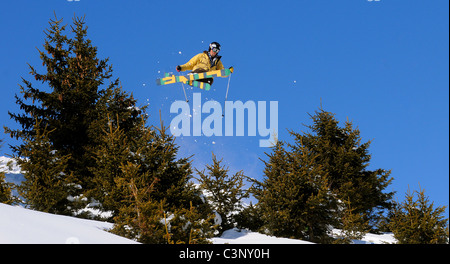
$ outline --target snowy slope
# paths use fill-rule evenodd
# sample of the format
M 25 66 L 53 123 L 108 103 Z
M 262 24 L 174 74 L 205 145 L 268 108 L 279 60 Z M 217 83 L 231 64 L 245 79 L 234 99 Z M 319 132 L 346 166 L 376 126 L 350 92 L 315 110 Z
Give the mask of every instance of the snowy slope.
M 105 229 L 110 229 L 113 224 L 103 222 L 88 220 L 65 216 L 49 214 L 26 209 L 16 206 L 5 205 L 0 203 L 0 243 L 9 243 L 52 244 L 77 243 L 98 244 L 127 244 L 136 242 L 110 233 L 105 231 Z
M 17 206 L 12 206 L 0 203 L 0 244 L 15 243 L 47 244 L 81 243 L 93 244 L 97 243 L 108 244 L 114 244 L 118 243 L 122 244 L 137 243 L 134 241 L 126 239 L 104 231 L 113 227 L 111 223 L 88 220 L 65 216 L 44 213 L 27 209 Z M 240 231 L 233 229 L 224 232 L 223 236 L 219 238 L 213 238 L 212 241 L 215 244 L 306 244 L 310 242 L 298 240 L 272 237 L 249 231 Z
M 246 230 L 231 229 L 224 232 L 221 237 L 212 239 L 213 244 L 313 244 L 313 243 L 306 241 L 295 239 L 281 238 L 270 236 L 265 235 L 255 232 L 253 232 Z
M 67 243 L 108 244 L 135 244 L 137 242 L 118 236 L 105 231 L 113 227 L 111 223 L 101 222 L 39 212 L 16 206 L 5 205 L 0 203 L 0 244 L 10 244 L 14 243 L 19 244 L 25 243 L 30 244 L 62 244 Z M 240 231 L 236 229 L 232 229 L 224 232 L 222 236 L 211 240 L 215 244 L 312 244 L 309 242 L 295 239 L 279 238 L 245 230 Z M 378 235 L 372 234 L 367 234 L 362 240 L 354 241 L 355 244 L 372 244 L 395 243 L 395 240 L 391 234 Z
M 117 236 L 105 231 L 112 228 L 111 223 L 88 220 L 39 212 L 16 206 L 11 206 L 0 203 L 0 244 L 5 243 L 55 243 L 59 244 L 64 243 L 86 243 L 90 244 L 97 243 L 105 244 L 124 243 L 135 243 L 137 242 Z M 224 232 L 221 237 L 213 238 L 212 241 L 215 244 L 312 244 L 309 242 L 295 239 L 281 238 L 266 235 L 246 230 L 231 229 Z M 20 169 L 11 158 L 0 156 L 0 171 L 6 172 L 6 181 L 18 184 L 24 179 Z M 391 234 L 384 234 L 380 235 L 372 234 L 368 234 L 361 240 L 352 241 L 356 244 L 372 244 L 395 243 L 396 241 Z M 340 230 L 333 230 L 333 233 L 338 234 Z

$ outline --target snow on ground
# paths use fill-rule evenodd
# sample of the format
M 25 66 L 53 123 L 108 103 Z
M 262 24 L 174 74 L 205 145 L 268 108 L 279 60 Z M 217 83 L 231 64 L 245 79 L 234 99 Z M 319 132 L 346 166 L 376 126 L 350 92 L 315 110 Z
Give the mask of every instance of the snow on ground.
M 390 233 L 380 234 L 380 235 L 368 233 L 368 234 L 365 235 L 362 240 L 354 240 L 353 243 L 356 244 L 393 244 L 397 243 L 397 241 L 394 237 L 392 233 Z
M 112 228 L 112 224 L 104 222 L 88 220 L 66 216 L 57 215 L 35 211 L 16 206 L 12 206 L 0 203 L 0 244 L 62 244 L 69 243 L 73 244 L 77 243 L 96 244 L 128 244 L 137 242 L 110 233 L 104 230 Z
M 105 231 L 112 228 L 112 223 L 89 220 L 66 216 L 57 215 L 30 210 L 19 206 L 12 206 L 0 203 L 0 244 L 63 244 L 67 243 L 106 244 L 121 244 L 138 243 Z M 241 231 L 234 229 L 223 232 L 222 237 L 212 239 L 213 244 L 309 244 L 309 242 L 299 240 L 273 237 L 245 230 Z
M 137 242 L 106 232 L 113 227 L 111 223 L 89 220 L 66 216 L 57 215 L 30 210 L 19 206 L 12 206 L 0 203 L 0 244 L 57 244 L 74 243 L 97 244 L 136 244 Z M 295 239 L 281 238 L 265 235 L 259 233 L 246 230 L 231 229 L 224 232 L 222 236 L 212 239 L 213 244 L 312 244 L 309 242 Z M 395 243 L 395 240 L 391 234 L 378 235 L 372 234 L 367 234 L 362 240 L 354 241 L 355 244 L 372 244 Z
M 255 232 L 253 232 L 246 230 L 239 230 L 235 228 L 224 232 L 220 238 L 212 238 L 213 244 L 313 244 L 313 243 L 306 241 L 296 239 L 280 238 L 266 235 Z
M 111 223 L 82 219 L 73 217 L 50 214 L 31 210 L 16 206 L 5 205 L 0 203 L 0 244 L 14 243 L 19 244 L 25 243 L 32 244 L 62 244 L 67 243 L 108 244 L 120 244 L 137 243 L 137 242 L 106 232 L 113 227 Z M 221 237 L 217 237 L 212 239 L 213 244 L 312 244 L 309 242 L 295 239 L 281 238 L 270 236 L 247 230 L 230 229 L 224 232 Z M 19 168 L 13 159 L 2 156 L 0 158 L 0 171 L 6 172 L 6 181 L 19 184 L 23 177 Z M 374 244 L 395 243 L 396 241 L 391 234 L 384 234 L 378 235 L 369 233 L 365 235 L 362 240 L 354 240 L 353 244 Z M 333 230 L 333 233 L 338 234 L 340 230 Z

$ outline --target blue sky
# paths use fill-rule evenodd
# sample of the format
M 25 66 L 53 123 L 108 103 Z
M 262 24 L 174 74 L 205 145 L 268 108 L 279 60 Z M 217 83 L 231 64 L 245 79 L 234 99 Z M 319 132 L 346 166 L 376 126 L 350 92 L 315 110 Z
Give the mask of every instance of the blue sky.
M 5 0 L 0 11 L 1 54 L 0 73 L 0 115 L 1 125 L 16 126 L 9 118 L 7 111 L 18 112 L 13 95 L 19 92 L 21 77 L 31 80 L 27 63 L 39 68 L 41 64 L 36 48 L 43 48 L 44 32 L 54 12 L 69 25 L 74 15 L 86 17 L 89 37 L 97 47 L 101 58 L 109 57 L 114 70 L 114 77 L 119 77 L 125 90 L 132 92 L 141 105 L 149 104 L 150 123 L 159 124 L 159 109 L 167 126 L 175 115 L 169 113 L 170 105 L 176 100 L 185 100 L 181 85 L 155 86 L 155 79 L 161 77 L 164 72 L 175 71 L 175 66 L 186 62 L 193 56 L 206 49 L 210 42 L 217 41 L 222 44 L 222 61 L 226 67 L 235 66 L 227 99 L 234 101 L 278 101 L 278 126 L 280 139 L 290 141 L 287 129 L 298 131 L 306 130 L 302 124 L 311 124 L 308 113 L 313 113 L 322 105 L 326 111 L 333 112 L 342 123 L 348 118 L 360 129 L 363 141 L 373 140 L 370 150 L 372 157 L 370 168 L 392 169 L 393 183 L 390 188 L 397 191 L 398 200 L 403 200 L 407 188 L 418 189 L 420 185 L 437 205 L 448 205 L 449 189 L 449 29 L 448 0 L 382 0 L 378 1 L 358 0 L 203 1 L 83 0 L 78 1 L 56 0 L 37 1 L 27 0 Z M 246 175 L 261 179 L 264 166 L 260 160 L 269 149 L 259 147 L 259 137 L 190 137 L 177 138 L 181 157 L 195 154 L 193 164 L 200 169 L 211 160 L 211 151 L 224 160 L 232 172 L 243 170 Z M 217 79 L 209 92 L 202 91 L 202 101 L 213 100 L 224 103 L 227 79 Z M 5 133 L 1 135 L 4 142 L 0 155 L 10 154 L 7 144 L 15 144 Z M 197 90 L 187 89 L 189 99 Z

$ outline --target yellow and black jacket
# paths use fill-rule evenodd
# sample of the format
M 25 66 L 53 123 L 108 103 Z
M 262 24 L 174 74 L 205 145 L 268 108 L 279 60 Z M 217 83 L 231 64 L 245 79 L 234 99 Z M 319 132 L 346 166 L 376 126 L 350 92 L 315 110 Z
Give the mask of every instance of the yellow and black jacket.
M 189 60 L 186 64 L 180 65 L 181 67 L 181 71 L 184 71 L 191 70 L 194 72 L 199 72 L 216 70 L 220 70 L 224 69 L 224 67 L 221 61 L 220 62 L 221 56 L 216 55 L 213 59 L 211 57 L 207 51 L 205 51 L 199 54 L 198 54 Z

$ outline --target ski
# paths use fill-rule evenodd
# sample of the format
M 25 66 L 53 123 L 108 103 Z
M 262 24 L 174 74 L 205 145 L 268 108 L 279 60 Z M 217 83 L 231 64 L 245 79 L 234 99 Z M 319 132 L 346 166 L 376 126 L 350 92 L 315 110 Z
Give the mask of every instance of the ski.
M 181 83 L 189 84 L 189 81 L 193 81 L 191 86 L 198 87 L 202 89 L 208 90 L 211 86 L 206 83 L 196 81 L 196 80 L 208 78 L 218 77 L 222 77 L 224 78 L 229 76 L 233 71 L 233 67 L 228 68 L 230 69 L 216 70 L 207 72 L 199 73 L 194 73 L 186 75 L 179 75 L 181 76 L 166 74 L 164 78 L 159 78 L 155 81 L 157 85 L 164 85 L 176 83 L 182 82 Z
M 195 87 L 206 90 L 207 92 L 211 87 L 211 85 L 209 83 L 196 81 L 195 80 L 193 81 L 189 81 L 185 84 L 191 85 L 189 86 Z

